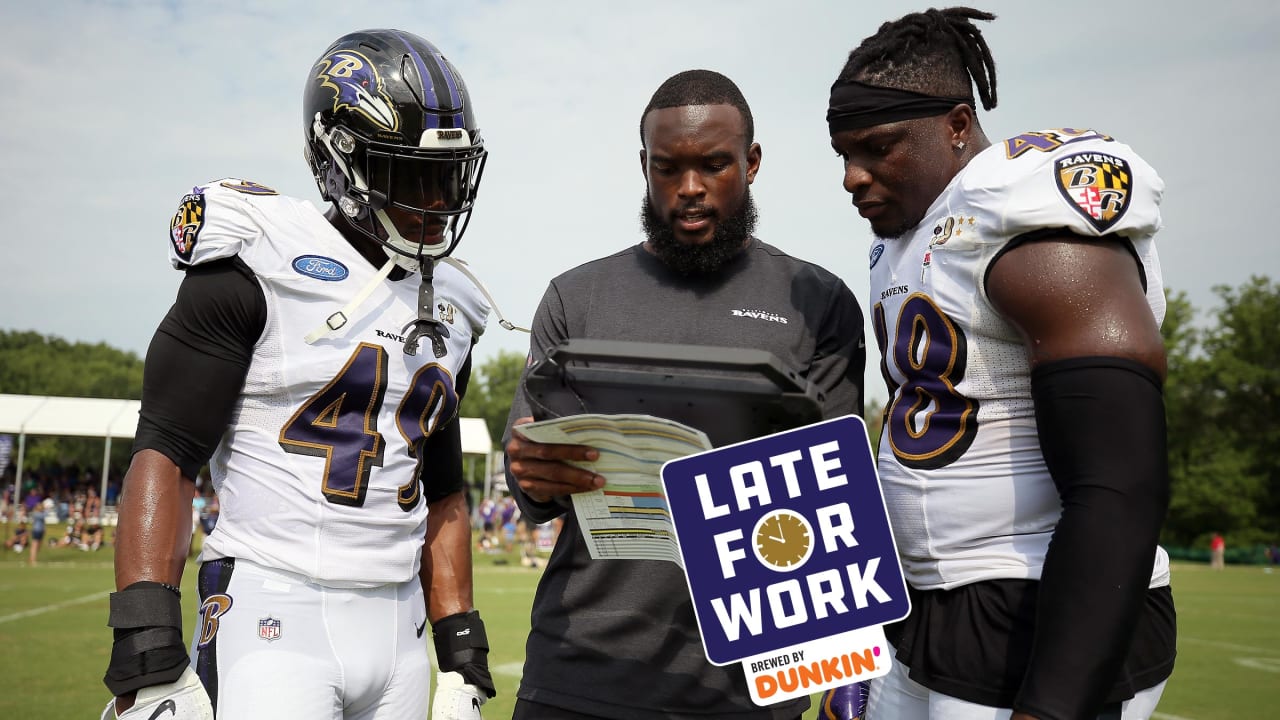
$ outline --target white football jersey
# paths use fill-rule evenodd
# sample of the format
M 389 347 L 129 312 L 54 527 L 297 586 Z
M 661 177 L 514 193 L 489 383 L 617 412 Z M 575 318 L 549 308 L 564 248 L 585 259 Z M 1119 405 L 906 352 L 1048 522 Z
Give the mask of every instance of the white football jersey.
M 489 306 L 477 288 L 453 266 L 436 264 L 433 284 L 437 315 L 449 330 L 446 356 L 437 359 L 426 336 L 414 356 L 403 351 L 404 328 L 416 318 L 420 275 L 381 282 L 338 331 L 309 345 L 302 339 L 352 299 L 378 273 L 309 202 L 286 197 L 255 183 L 233 179 L 198 187 L 186 196 L 172 224 L 171 260 L 177 268 L 237 255 L 251 268 L 265 295 L 268 316 L 230 425 L 208 465 L 222 510 L 214 532 L 204 543 L 202 558 L 235 557 L 306 576 L 325 585 L 359 587 L 411 580 L 418 572 L 428 513 L 419 481 L 431 482 L 431 458 L 416 458 L 417 443 L 457 414 L 455 378 L 487 320 Z
M 1042 229 L 1065 229 L 1084 236 L 1121 235 L 1131 242 L 1145 273 L 1147 299 L 1158 323 L 1163 319 L 1165 304 L 1161 274 L 1153 238 L 1160 225 L 1161 179 L 1130 147 L 1092 131 L 1064 129 L 1025 134 L 992 146 L 977 155 L 948 185 L 916 228 L 898 239 L 875 239 L 870 253 L 872 318 L 890 394 L 877 465 L 908 581 L 919 589 L 947 589 L 985 579 L 1038 579 L 1062 506 L 1040 450 L 1030 386 L 1030 366 L 1020 333 L 1000 316 L 986 295 L 986 272 L 1011 239 Z M 1151 587 L 1168 583 L 1168 555 L 1159 548 Z

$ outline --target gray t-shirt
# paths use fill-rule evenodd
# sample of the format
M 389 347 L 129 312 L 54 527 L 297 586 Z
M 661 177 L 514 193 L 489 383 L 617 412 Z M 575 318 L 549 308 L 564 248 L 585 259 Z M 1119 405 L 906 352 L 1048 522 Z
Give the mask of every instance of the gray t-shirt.
M 751 703 L 740 666 L 717 667 L 706 661 L 682 569 L 667 561 L 591 560 L 572 510 L 559 503 L 538 504 L 530 500 L 508 474 L 508 483 L 526 517 L 541 523 L 563 513 L 565 522 L 535 596 L 519 698 L 607 718 L 783 719 L 797 717 L 810 705 L 806 699 L 761 708 Z M 825 393 L 824 418 L 862 412 L 862 379 L 865 357 L 862 310 L 852 293 L 838 277 L 814 264 L 799 260 L 753 238 L 744 252 L 711 278 L 679 276 L 638 245 L 570 270 L 552 280 L 534 317 L 530 352 L 535 361 L 566 339 L 594 339 L 751 348 L 769 351 Z M 523 391 L 517 392 L 508 424 L 532 413 Z

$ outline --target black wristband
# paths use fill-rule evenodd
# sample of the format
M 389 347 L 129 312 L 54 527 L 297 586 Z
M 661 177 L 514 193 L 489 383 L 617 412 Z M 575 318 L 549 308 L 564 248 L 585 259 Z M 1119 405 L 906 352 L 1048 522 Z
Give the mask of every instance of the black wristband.
M 489 646 L 484 625 L 477 610 L 450 615 L 432 624 L 433 638 L 439 670 L 443 672 L 459 672 L 467 683 L 482 689 L 490 699 L 496 695 L 496 690 L 487 665 L 487 657 Z
M 110 611 L 108 626 L 113 627 L 115 639 L 108 668 L 104 676 L 104 682 L 113 695 L 119 696 L 142 688 L 176 681 L 189 664 L 187 649 L 183 640 L 181 620 L 182 611 L 177 589 L 164 583 L 141 581 L 110 595 Z

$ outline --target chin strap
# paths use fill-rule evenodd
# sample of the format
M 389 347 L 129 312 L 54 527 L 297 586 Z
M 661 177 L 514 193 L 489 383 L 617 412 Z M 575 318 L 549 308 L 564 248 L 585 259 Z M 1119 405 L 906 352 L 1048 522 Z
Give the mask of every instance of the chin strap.
M 494 311 L 498 318 L 500 326 L 507 330 L 531 333 L 528 328 L 515 325 L 505 318 L 494 298 L 485 285 L 469 269 L 463 261 L 448 256 L 440 259 L 440 261 L 450 265 L 461 272 L 465 276 L 479 289 Z
M 469 279 L 488 301 L 498 319 L 500 326 L 509 331 L 530 332 L 528 328 L 518 326 L 506 319 L 490 291 L 468 267 L 464 261 L 447 256 L 442 258 L 424 258 L 419 265 L 422 275 L 418 299 L 418 317 L 405 326 L 405 352 L 409 355 L 416 355 L 421 337 L 425 334 L 430 336 L 435 357 L 442 357 L 445 353 L 444 338 L 450 337 L 448 328 L 435 318 L 433 284 L 434 266 L 436 262 L 442 262 L 456 269 Z M 304 342 L 310 345 L 337 332 L 348 323 L 358 309 L 399 263 L 395 257 L 387 261 L 374 276 L 347 304 L 328 318 L 304 337 Z
M 424 334 L 430 337 L 433 351 L 436 358 L 442 358 L 448 351 L 444 340 L 450 336 L 448 328 L 435 317 L 433 282 L 435 259 L 424 258 L 421 263 L 421 279 L 418 296 L 418 317 L 406 325 L 401 332 L 405 334 L 404 347 L 405 354 L 412 356 L 417 354 L 420 339 Z
M 342 309 L 332 314 L 320 325 L 304 337 L 304 342 L 310 345 L 344 327 L 357 309 L 388 276 L 397 263 L 393 260 L 389 259 L 375 275 Z

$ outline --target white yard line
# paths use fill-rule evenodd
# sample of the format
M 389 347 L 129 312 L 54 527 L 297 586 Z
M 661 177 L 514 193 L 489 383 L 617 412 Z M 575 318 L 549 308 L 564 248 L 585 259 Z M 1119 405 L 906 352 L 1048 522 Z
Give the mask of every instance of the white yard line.
M 29 617 L 36 616 L 71 606 L 99 600 L 108 596 L 111 591 L 102 591 L 70 600 L 7 615 L 0 616 L 0 624 Z
M 523 666 L 524 662 L 520 661 L 510 663 L 500 664 L 492 667 L 492 673 L 514 677 L 522 677 Z
M 1230 650 L 1243 652 L 1258 653 L 1266 655 L 1280 655 L 1280 650 L 1273 648 L 1268 648 L 1236 644 L 1181 635 L 1176 639 L 1180 642 L 1187 641 L 1199 644 L 1208 645 Z

